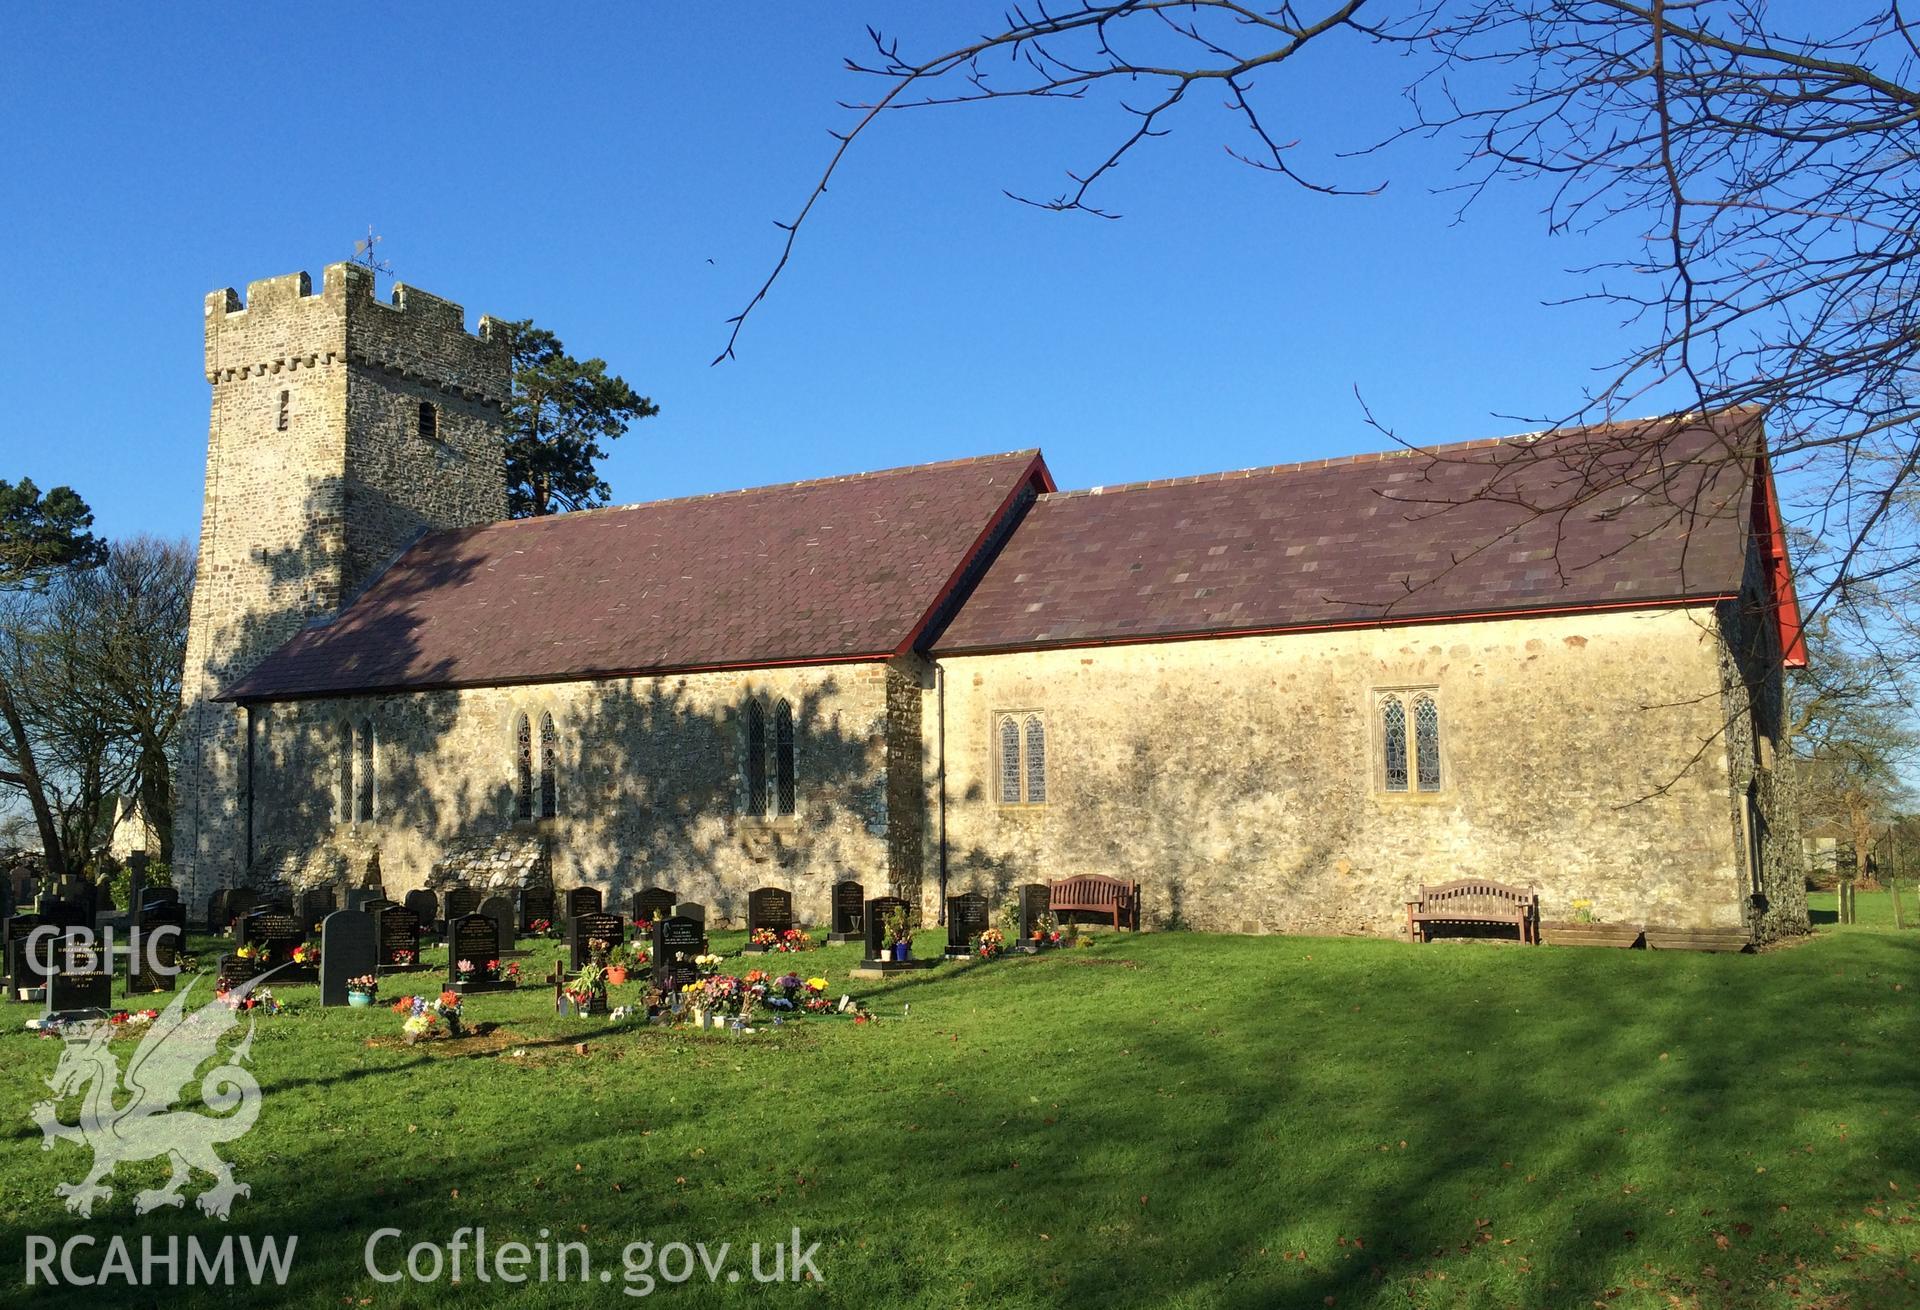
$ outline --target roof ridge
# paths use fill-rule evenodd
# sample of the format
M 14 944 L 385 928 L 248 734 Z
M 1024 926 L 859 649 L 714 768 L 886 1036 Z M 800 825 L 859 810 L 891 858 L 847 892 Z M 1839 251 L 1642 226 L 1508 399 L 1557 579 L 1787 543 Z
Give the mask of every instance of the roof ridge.
M 1045 493 L 1038 499 L 1049 501 L 1252 478 L 1439 455 L 1520 444 L 1531 445 L 1541 441 L 1600 436 L 1619 429 L 1677 419 L 1682 420 L 1680 431 L 1710 425 L 1721 418 L 1743 419 L 1761 411 L 1758 406 L 1737 406 L 1707 414 L 1691 412 L 1680 415 L 1615 420 L 1576 427 L 1539 429 L 1503 436 L 1421 446 L 1404 445 L 1397 448 L 1294 462 Z
M 947 470 L 1020 458 L 1030 461 L 1041 456 L 1040 448 L 1025 449 L 829 476 L 661 499 L 595 507 L 556 514 L 517 519 L 503 519 L 445 531 L 460 533 L 531 523 L 547 523 L 654 508 L 674 506 L 783 491 L 796 490 L 877 479 L 910 473 Z

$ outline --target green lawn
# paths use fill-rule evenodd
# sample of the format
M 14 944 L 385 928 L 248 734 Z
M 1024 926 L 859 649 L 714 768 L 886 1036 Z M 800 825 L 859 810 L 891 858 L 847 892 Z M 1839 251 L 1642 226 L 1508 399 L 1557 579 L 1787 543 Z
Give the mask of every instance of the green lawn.
M 785 1289 L 699 1281 L 655 1291 L 673 1305 L 799 1303 L 844 1306 L 1912 1306 L 1920 1302 L 1920 937 L 1856 929 L 1754 957 L 1164 933 L 988 965 L 946 965 L 905 982 L 852 985 L 881 1018 L 869 1027 L 822 1019 L 746 1038 L 555 1020 L 543 990 L 472 1000 L 470 1018 L 503 1026 L 485 1039 L 406 1050 L 388 1010 L 319 1010 L 312 988 L 281 989 L 293 1011 L 260 1021 L 252 1057 L 265 1092 L 256 1129 L 224 1149 L 253 1195 L 236 1203 L 230 1232 L 301 1237 L 285 1291 L 157 1294 L 34 1288 L 32 1303 L 352 1306 L 621 1305 L 620 1251 L 630 1241 L 734 1243 L 805 1235 L 825 1283 Z M 132 1217 L 131 1194 L 162 1171 L 127 1165 L 90 1222 L 68 1216 L 51 1189 L 84 1173 L 89 1152 L 67 1142 L 44 1154 L 29 1112 L 62 1045 L 20 1032 L 28 1006 L 1 1006 L 7 1148 L 0 1172 L 7 1292 L 20 1285 L 25 1235 L 214 1233 L 222 1226 L 179 1215 Z M 483 1224 L 493 1244 L 550 1233 L 592 1245 L 597 1281 L 556 1286 L 377 1284 L 362 1269 L 362 1243 L 381 1226 L 434 1242 Z M 839 947 L 795 958 L 843 991 L 854 950 Z

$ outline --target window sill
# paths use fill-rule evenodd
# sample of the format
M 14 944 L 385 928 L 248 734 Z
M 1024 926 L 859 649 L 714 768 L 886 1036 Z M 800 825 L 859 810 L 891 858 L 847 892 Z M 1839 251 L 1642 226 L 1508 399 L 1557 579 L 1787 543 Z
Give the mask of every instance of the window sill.
M 770 818 L 762 816 L 740 816 L 737 821 L 741 830 L 745 832 L 759 832 L 788 833 L 796 831 L 799 827 L 799 818 L 796 814 Z
M 1389 805 L 1428 805 L 1452 802 L 1455 798 L 1454 792 L 1448 789 L 1426 792 L 1406 792 L 1388 791 L 1376 788 L 1372 793 L 1374 800 Z

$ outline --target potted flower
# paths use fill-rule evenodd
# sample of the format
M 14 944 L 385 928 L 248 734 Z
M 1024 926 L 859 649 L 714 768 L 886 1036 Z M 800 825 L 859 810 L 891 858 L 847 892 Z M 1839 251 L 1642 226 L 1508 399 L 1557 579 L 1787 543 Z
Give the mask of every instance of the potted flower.
M 1000 955 L 1005 949 L 1005 937 L 999 928 L 987 927 L 975 938 L 973 944 L 975 955 L 984 960 L 991 960 Z
M 624 985 L 628 979 L 628 968 L 625 948 L 616 948 L 607 952 L 606 973 L 607 985 L 616 986 Z
M 918 925 L 918 910 L 911 905 L 895 907 L 887 911 L 882 923 L 884 933 L 891 946 L 892 960 L 903 963 L 911 958 L 912 939 L 914 930 Z
M 378 975 L 369 974 L 349 979 L 346 984 L 349 1005 L 353 1007 L 369 1007 L 373 1004 L 378 988 Z

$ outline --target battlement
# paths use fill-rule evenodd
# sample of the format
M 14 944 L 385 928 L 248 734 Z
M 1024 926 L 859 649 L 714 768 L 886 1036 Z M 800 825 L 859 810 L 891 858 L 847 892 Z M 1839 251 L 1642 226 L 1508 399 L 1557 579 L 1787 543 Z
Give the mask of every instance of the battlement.
M 250 281 L 244 300 L 233 287 L 217 290 L 206 297 L 206 377 L 215 384 L 290 368 L 317 367 L 343 361 L 380 368 L 486 404 L 505 404 L 510 392 L 509 328 L 504 321 L 482 316 L 475 333 L 468 333 L 462 305 L 399 282 L 385 304 L 375 298 L 375 273 L 364 265 L 343 262 L 325 266 L 318 295 L 307 272 Z

